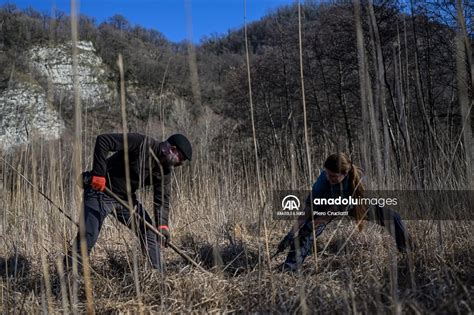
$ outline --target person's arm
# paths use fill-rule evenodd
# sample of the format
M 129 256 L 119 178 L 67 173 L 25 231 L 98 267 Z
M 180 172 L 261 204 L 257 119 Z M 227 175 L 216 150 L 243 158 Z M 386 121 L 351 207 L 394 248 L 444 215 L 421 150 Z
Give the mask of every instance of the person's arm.
M 153 184 L 154 190 L 154 210 L 156 223 L 157 227 L 165 226 L 168 227 L 169 213 L 170 204 L 171 186 L 171 171 L 169 173 L 159 177 L 155 177 L 155 180 Z
M 154 176 L 154 181 L 153 185 L 154 189 L 154 209 L 155 221 L 156 227 L 165 238 L 160 240 L 166 247 L 170 241 L 171 237 L 169 227 L 169 210 L 170 206 L 171 184 L 171 170 L 168 173 L 161 176 Z
M 94 153 L 93 166 L 92 171 L 92 175 L 95 176 L 105 177 L 107 170 L 106 160 L 109 152 L 113 152 L 120 151 L 124 149 L 124 137 L 122 133 L 115 133 L 111 134 L 102 134 L 97 136 L 95 144 Z M 128 147 L 128 152 L 130 153 L 140 149 L 140 147 L 146 137 L 144 135 L 135 133 L 127 133 Z
M 328 183 L 325 171 L 322 171 L 315 183 L 313 185 L 311 193 L 307 198 L 305 204 L 305 215 L 299 217 L 294 223 L 291 229 L 291 233 L 295 234 L 304 223 L 309 220 L 313 217 L 313 211 L 315 210 L 315 206 L 312 204 L 314 199 L 315 198 L 319 198 L 323 196 L 325 191 L 328 189 L 329 181 Z

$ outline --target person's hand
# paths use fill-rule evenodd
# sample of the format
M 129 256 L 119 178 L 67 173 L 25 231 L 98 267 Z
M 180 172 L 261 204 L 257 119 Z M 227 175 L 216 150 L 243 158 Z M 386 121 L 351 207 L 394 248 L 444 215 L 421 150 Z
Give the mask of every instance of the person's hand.
M 105 190 L 106 184 L 106 178 L 102 176 L 92 176 L 91 185 L 92 188 L 99 191 L 103 192 Z
M 158 227 L 158 231 L 164 236 L 161 239 L 161 244 L 167 247 L 170 241 L 171 237 L 169 230 L 169 227 L 165 225 L 163 225 Z

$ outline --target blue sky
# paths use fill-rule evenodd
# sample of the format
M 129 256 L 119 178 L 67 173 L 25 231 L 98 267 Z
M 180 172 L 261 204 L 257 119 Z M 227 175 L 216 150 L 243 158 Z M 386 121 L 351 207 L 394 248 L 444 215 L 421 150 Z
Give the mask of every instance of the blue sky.
M 226 34 L 228 29 L 237 28 L 243 25 L 244 19 L 244 0 L 84 0 L 79 2 L 79 9 L 82 14 L 95 18 L 98 23 L 117 13 L 126 17 L 133 24 L 137 24 L 149 28 L 154 28 L 161 32 L 169 39 L 176 42 L 188 38 L 188 12 L 190 11 L 192 25 L 193 41 L 197 43 L 204 35 L 221 34 Z M 26 8 L 30 6 L 41 12 L 50 13 L 54 5 L 60 10 L 70 13 L 70 0 L 0 0 L 0 4 L 11 3 L 21 8 Z M 282 5 L 291 4 L 295 0 L 247 0 L 247 21 L 256 21 L 270 11 Z M 190 10 L 185 9 L 190 6 Z

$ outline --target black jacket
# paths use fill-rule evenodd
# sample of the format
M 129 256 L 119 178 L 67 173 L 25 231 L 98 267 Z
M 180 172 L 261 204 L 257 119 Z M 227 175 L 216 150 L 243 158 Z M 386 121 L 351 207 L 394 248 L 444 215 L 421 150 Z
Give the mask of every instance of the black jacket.
M 163 166 L 153 158 L 150 149 L 158 156 L 160 143 L 152 138 L 142 134 L 134 133 L 127 134 L 130 176 L 132 199 L 136 203 L 136 190 L 146 186 L 153 185 L 154 191 L 154 208 L 157 225 L 168 225 L 168 219 L 170 199 L 171 181 L 171 168 Z M 102 176 L 106 177 L 106 186 L 124 200 L 127 200 L 126 179 L 126 175 L 124 153 L 124 135 L 120 133 L 115 134 L 102 134 L 97 137 L 94 150 L 94 157 L 92 175 Z M 110 152 L 115 152 L 114 154 L 107 158 Z

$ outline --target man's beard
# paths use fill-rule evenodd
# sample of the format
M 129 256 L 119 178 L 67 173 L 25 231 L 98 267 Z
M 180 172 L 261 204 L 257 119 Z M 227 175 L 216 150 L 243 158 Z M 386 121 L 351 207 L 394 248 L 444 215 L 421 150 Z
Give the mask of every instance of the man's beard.
M 160 161 L 163 165 L 164 166 L 169 167 L 182 165 L 178 155 L 174 153 L 171 149 L 171 145 L 169 142 L 165 141 L 161 143 L 160 148 L 159 157 Z

